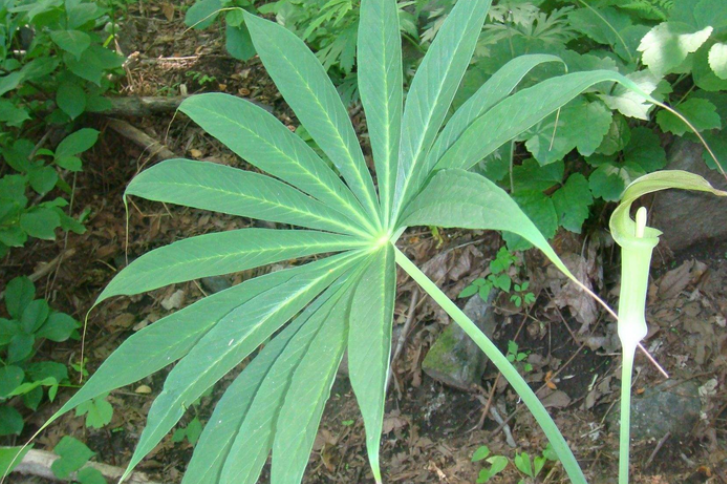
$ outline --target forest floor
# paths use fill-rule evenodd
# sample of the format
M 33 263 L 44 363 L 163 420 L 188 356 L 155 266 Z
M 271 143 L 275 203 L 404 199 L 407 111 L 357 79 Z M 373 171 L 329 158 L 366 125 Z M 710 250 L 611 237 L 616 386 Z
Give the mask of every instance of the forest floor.
M 394 362 L 394 379 L 388 395 L 382 450 L 385 483 L 475 483 L 481 465 L 470 460 L 477 447 L 487 445 L 494 455 L 513 457 L 516 451 L 540 455 L 547 440 L 492 364 L 487 367 L 484 378 L 468 392 L 446 388 L 422 373 L 421 361 L 449 319 L 400 272 L 395 321 L 398 335 L 408 318 L 412 319 L 401 356 Z M 649 297 L 649 335 L 645 345 L 674 382 L 694 382 L 698 387 L 702 410 L 699 420 L 679 438 L 641 439 L 632 445 L 634 483 L 727 483 L 727 392 L 724 385 L 727 374 L 727 244 L 707 242 L 685 253 L 673 254 L 661 246 L 654 257 L 654 276 Z M 606 424 L 618 401 L 620 366 L 612 321 L 564 286 L 537 254 L 527 253 L 522 263 L 537 300 L 530 308 L 517 308 L 505 297 L 497 300 L 495 341 L 504 352 L 512 339 L 527 353 L 533 369 L 526 377 L 549 407 L 592 483 L 614 483 L 617 472 L 617 432 Z M 99 115 L 87 121 L 103 133 L 75 181 L 74 212 L 91 208 L 87 233 L 30 245 L 2 261 L 2 281 L 31 273 L 63 253 L 60 265 L 36 283 L 52 304 L 81 320 L 101 290 L 130 259 L 180 238 L 255 225 L 249 220 L 137 200 L 130 204 L 127 246 L 123 190 L 132 177 L 159 159 L 111 129 L 107 118 Z M 256 59 L 243 64 L 226 56 L 220 32 L 187 30 L 180 11 L 155 1 L 131 4 L 118 46 L 131 59 L 119 96 L 178 96 L 185 93 L 220 91 L 246 97 L 271 107 L 275 115 L 293 129 L 299 124 Z M 336 381 L 305 477 L 307 483 L 374 483 L 366 463 L 363 425 L 347 378 L 341 373 Z M 96 461 L 123 467 L 132 454 L 154 396 L 162 390 L 164 371 L 127 388 L 110 393 L 114 419 L 104 430 L 86 429 L 82 418 L 67 414 L 39 436 L 35 447 L 50 449 L 65 435 L 77 436 L 97 452 Z M 405 233 L 399 244 L 453 298 L 474 279 L 483 275 L 502 242 L 497 234 L 467 231 L 434 232 L 422 228 Z M 91 373 L 129 335 L 175 310 L 203 297 L 206 290 L 196 281 L 102 304 L 89 315 L 87 333 L 86 362 Z M 172 112 L 125 119 L 179 156 L 240 167 L 245 164 L 183 115 Z M 562 233 L 554 240 L 557 251 L 583 265 L 582 275 L 613 305 L 619 278 L 616 251 L 603 230 L 592 227 L 588 237 Z M 167 437 L 139 467 L 160 482 L 179 483 L 194 448 Z M 638 396 L 666 379 L 642 354 L 637 359 L 634 393 Z M 39 359 L 74 362 L 80 358 L 80 342 L 40 347 Z M 17 441 L 29 436 L 73 391 L 65 388 L 54 402 L 27 416 L 26 431 Z M 183 419 L 182 426 L 197 414 L 204 423 L 233 374 L 229 375 Z M 549 464 L 539 483 L 565 483 L 569 481 L 558 464 Z M 520 479 L 512 465 L 491 483 L 515 483 Z M 492 406 L 504 417 L 513 416 L 505 427 L 482 414 Z M 233 284 L 258 274 L 259 270 L 231 275 Z M 360 108 L 351 110 L 355 124 L 364 129 Z

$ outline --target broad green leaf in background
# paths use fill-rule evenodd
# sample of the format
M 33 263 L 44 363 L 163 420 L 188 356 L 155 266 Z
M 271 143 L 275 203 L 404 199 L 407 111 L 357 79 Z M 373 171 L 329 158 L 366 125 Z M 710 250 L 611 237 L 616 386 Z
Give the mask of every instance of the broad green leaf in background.
M 91 44 L 91 38 L 87 33 L 76 30 L 53 30 L 50 34 L 52 40 L 60 47 L 64 50 L 76 56 L 76 58 L 80 59 L 81 55 Z
M 696 52 L 703 43 L 707 41 L 713 31 L 713 27 L 706 27 L 698 30 L 686 24 L 677 22 L 665 22 L 654 27 L 641 41 L 638 50 L 643 53 L 643 61 L 656 76 L 663 76 L 682 63 L 690 53 Z
M 256 51 L 252 42 L 249 31 L 244 23 L 238 26 L 233 26 L 228 21 L 225 32 L 226 44 L 226 49 L 230 55 L 236 59 L 243 61 L 248 61 L 256 55 Z
M 76 407 L 76 417 L 86 415 L 85 423 L 88 428 L 100 429 L 111 422 L 113 415 L 113 407 L 106 399 L 106 395 L 102 395 L 85 402 Z
M 99 131 L 89 128 L 83 128 L 65 137 L 58 145 L 55 152 L 57 158 L 76 155 L 89 149 L 97 142 Z
M 689 120 L 697 131 L 707 130 L 717 128 L 721 128 L 721 120 L 719 115 L 716 111 L 716 107 L 709 101 L 705 99 L 695 98 L 690 98 L 677 106 L 678 111 Z M 687 125 L 673 114 L 667 111 L 662 110 L 656 115 L 656 120 L 663 131 L 672 133 L 678 136 L 682 136 L 691 129 Z
M 14 318 L 19 320 L 22 316 L 23 312 L 28 305 L 35 297 L 35 287 L 31 280 L 26 277 L 18 277 L 11 280 L 8 284 L 5 291 L 5 303 L 8 313 Z
M 643 168 L 645 172 L 649 173 L 665 167 L 667 162 L 666 153 L 661 143 L 659 136 L 653 131 L 645 127 L 636 127 L 631 130 L 631 139 L 623 152 L 624 164 L 636 164 Z
M 126 191 L 126 195 L 136 195 L 152 200 L 178 204 L 235 215 L 292 224 L 310 228 L 360 235 L 364 233 L 341 214 L 285 184 L 267 176 L 216 164 L 178 159 L 171 159 L 158 164 L 143 172 L 133 179 Z
M 251 164 L 313 196 L 331 208 L 346 215 L 360 224 L 372 228 L 363 208 L 336 174 L 300 137 L 293 133 L 272 115 L 263 109 L 245 100 L 225 94 L 211 93 L 189 98 L 180 105 L 180 109 L 209 133 Z
M 727 43 L 716 43 L 709 49 L 709 64 L 716 76 L 723 80 L 727 80 Z
M 0 447 L 0 475 L 6 475 L 21 462 L 23 458 L 32 447 L 33 446 L 28 446 L 24 447 Z
M 575 173 L 569 176 L 565 184 L 552 195 L 552 200 L 559 219 L 559 225 L 575 233 L 581 233 L 581 229 L 585 221 L 589 215 L 589 208 L 593 202 L 593 198 L 590 191 L 588 182 L 582 174 Z
M 75 83 L 66 82 L 59 86 L 56 96 L 56 100 L 58 107 L 72 119 L 76 118 L 85 111 L 86 105 L 86 94 L 82 87 Z
M 363 154 L 347 112 L 335 88 L 323 67 L 301 39 L 284 27 L 245 12 L 245 19 L 260 58 L 285 99 L 317 143 L 337 168 L 376 224 L 380 228 L 375 190 Z
M 358 42 L 358 57 L 359 61 L 358 76 L 360 97 L 365 110 L 368 128 L 376 170 L 380 202 L 384 224 L 388 223 L 392 207 L 397 173 L 403 102 L 403 71 L 401 41 L 397 3 L 389 0 L 371 0 L 362 2 Z
M 0 436 L 18 435 L 22 432 L 24 424 L 23 417 L 15 408 L 7 406 L 0 406 Z
M 195 2 L 193 6 L 189 8 L 185 16 L 185 24 L 190 27 L 200 30 L 206 29 L 208 27 L 214 22 L 222 6 L 221 0 L 200 0 L 202 1 Z
M 29 235 L 40 239 L 51 240 L 55 240 L 55 229 L 60 226 L 60 218 L 57 212 L 51 209 L 41 207 L 22 214 L 20 218 L 20 227 Z
M 60 456 L 60 459 L 55 460 L 51 466 L 54 475 L 60 479 L 68 480 L 70 474 L 81 468 L 95 453 L 84 444 L 76 439 L 68 436 L 64 436 L 54 449 L 54 453 Z
M 557 231 L 559 219 L 553 200 L 547 196 L 541 191 L 522 191 L 511 195 L 514 201 L 546 239 L 552 238 Z M 513 251 L 518 250 L 525 250 L 531 248 L 531 244 L 517 234 L 510 232 L 503 233 L 503 238 L 506 242 L 509 249 Z
M 392 219 L 396 219 L 412 196 L 416 194 L 428 175 L 426 163 L 426 157 L 446 116 L 458 87 L 470 62 L 483 24 L 492 0 L 462 0 L 457 2 L 437 34 L 415 75 L 408 93 L 403 118 L 397 177 Z
M 379 461 L 379 453 L 382 431 L 391 346 L 392 321 L 396 294 L 396 269 L 393 246 L 387 243 L 375 253 L 374 258 L 364 273 L 354 292 L 350 316 L 348 342 L 348 361 L 351 384 L 362 413 L 366 431 L 368 455 L 374 477 L 378 483 L 382 482 Z

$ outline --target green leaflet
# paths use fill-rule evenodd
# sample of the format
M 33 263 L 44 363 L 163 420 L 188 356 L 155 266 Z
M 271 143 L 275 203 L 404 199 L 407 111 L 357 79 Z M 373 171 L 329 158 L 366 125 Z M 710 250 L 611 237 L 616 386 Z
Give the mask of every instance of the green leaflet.
M 307 265 L 255 278 L 203 299 L 154 323 L 131 336 L 104 362 L 88 381 L 46 424 L 47 425 L 63 414 L 83 403 L 103 394 L 137 381 L 171 364 L 175 361 L 185 356 L 210 329 L 233 310 L 261 294 L 279 286 L 310 267 Z M 331 258 L 327 262 L 337 259 Z
M 332 287 L 301 316 L 300 329 L 295 334 L 269 370 L 268 374 L 253 395 L 254 400 L 244 417 L 224 464 L 220 484 L 255 484 L 271 450 L 278 427 L 277 423 L 283 404 L 292 382 L 296 371 L 307 354 L 318 351 L 323 327 L 332 311 L 339 302 L 354 278 L 351 270 L 336 286 Z M 307 403 L 300 401 L 298 405 L 303 406 Z
M 641 91 L 635 83 L 613 71 L 597 70 L 564 75 L 548 79 L 534 86 L 517 92 L 499 103 L 474 121 L 451 147 L 441 158 L 435 168 L 439 169 L 454 168 L 467 169 L 477 163 L 500 146 L 528 129 L 593 85 L 603 82 L 616 82 L 638 93 L 651 102 L 657 102 Z
M 440 227 L 453 227 L 484 230 L 499 230 L 514 233 L 526 239 L 543 252 L 553 264 L 571 279 L 576 280 L 548 243 L 546 239 L 533 223 L 506 192 L 483 176 L 458 169 L 440 171 L 435 174 L 431 181 L 410 204 L 402 214 L 402 225 L 432 225 Z
M 564 62 L 559 57 L 545 54 L 523 55 L 510 61 L 500 69 L 478 89 L 476 93 L 461 106 L 447 123 L 445 127 L 439 135 L 428 157 L 426 170 L 427 174 L 437 163 L 441 157 L 473 122 L 491 108 L 510 94 L 530 71 L 541 64 L 549 62 Z
M 255 166 L 311 195 L 370 230 L 371 225 L 359 203 L 332 169 L 298 136 L 293 133 L 276 118 L 263 109 L 243 99 L 223 93 L 209 93 L 188 98 L 180 105 L 180 109 L 210 134 L 222 142 L 239 156 Z
M 308 266 L 285 282 L 259 295 L 229 312 L 206 334 L 199 341 L 168 375 L 162 392 L 155 400 L 149 412 L 147 424 L 124 475 L 128 476 L 133 469 L 159 442 L 179 420 L 190 405 L 223 376 L 246 357 L 344 272 L 361 254 L 353 253 L 330 258 Z
M 171 284 L 212 276 L 238 272 L 276 262 L 317 254 L 347 250 L 365 247 L 366 243 L 344 235 L 302 230 L 278 230 L 251 228 L 203 235 L 181 240 L 147 253 L 134 261 L 111 281 L 98 298 L 95 304 L 114 296 L 138 294 Z
M 320 420 L 347 343 L 348 320 L 352 290 L 347 290 L 341 301 L 332 308 L 311 346 L 315 350 L 307 352 L 293 374 L 290 385 L 286 393 L 277 421 L 272 453 L 271 484 L 296 484 L 300 483 L 313 446 Z
M 380 224 L 374 186 L 350 119 L 339 95 L 323 67 L 301 39 L 284 27 L 245 12 L 245 20 L 260 58 L 282 94 L 307 130 L 342 174 L 349 187 L 362 203 L 379 229 Z
M 288 379 L 284 377 L 287 373 L 279 371 L 281 367 L 294 369 L 297 363 L 289 358 L 292 353 L 299 355 L 300 350 L 307 351 L 308 345 L 306 341 L 314 336 L 319 324 L 309 324 L 311 318 L 336 293 L 349 275 L 345 274 L 267 345 L 262 350 L 226 390 L 205 427 L 183 479 L 183 484 L 203 484 L 219 482 L 223 466 L 237 466 L 238 483 L 248 482 L 244 475 L 253 476 L 251 482 L 256 482 L 259 472 L 261 456 L 264 463 L 270 451 L 272 442 L 269 431 L 274 430 L 274 424 L 280 405 L 275 402 L 266 408 L 261 406 L 259 402 L 268 400 L 275 389 L 287 389 Z M 248 457 L 230 460 L 230 451 L 237 436 L 243 436 L 249 451 Z M 259 442 L 257 459 L 253 458 L 254 442 Z M 251 423 L 261 424 L 250 432 L 244 432 Z M 264 427 L 260 418 L 269 418 Z M 274 373 L 274 382 L 269 381 Z
M 446 116 L 461 80 L 471 60 L 478 38 L 492 0 L 460 0 L 455 5 L 431 45 L 415 75 L 409 91 L 403 116 L 399 162 L 392 219 L 396 220 L 402 208 L 421 187 L 428 173 L 425 172 L 425 159 Z
M 391 347 L 391 338 L 393 314 L 396 294 L 396 269 L 393 244 L 387 243 L 376 252 L 373 260 L 368 266 L 354 292 L 349 323 L 348 348 L 349 377 L 363 416 L 366 431 L 368 455 L 374 477 L 378 483 L 382 482 L 379 461 L 379 451 L 381 439 Z
M 178 159 L 172 159 L 160 163 L 144 171 L 133 179 L 125 192 L 126 196 L 135 195 L 151 200 L 171 203 L 240 216 L 267 220 L 334 232 L 367 236 L 364 232 L 340 214 L 318 201 L 275 179 L 259 174 L 212 163 Z
M 398 10 L 396 0 L 364 0 L 361 5 L 361 18 L 359 27 L 358 50 L 358 78 L 360 95 L 365 111 L 376 171 L 382 215 L 384 220 L 384 226 L 388 226 L 395 186 L 403 104 L 403 70 Z

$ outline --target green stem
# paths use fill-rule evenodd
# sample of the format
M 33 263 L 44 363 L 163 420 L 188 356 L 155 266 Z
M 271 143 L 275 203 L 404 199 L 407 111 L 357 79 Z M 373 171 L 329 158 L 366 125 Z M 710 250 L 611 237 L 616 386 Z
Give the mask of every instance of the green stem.
M 586 480 L 578 463 L 556 425 L 534 392 L 506 357 L 482 331 L 442 291 L 413 263 L 397 248 L 396 253 L 396 261 L 447 313 L 454 320 L 488 357 L 512 386 L 529 409 L 540 426 L 556 452 L 573 484 L 586 484 Z
M 620 409 L 620 437 L 619 460 L 619 484 L 628 484 L 629 480 L 630 426 L 630 412 L 632 372 L 636 346 L 629 348 L 623 347 L 622 364 L 622 381 Z

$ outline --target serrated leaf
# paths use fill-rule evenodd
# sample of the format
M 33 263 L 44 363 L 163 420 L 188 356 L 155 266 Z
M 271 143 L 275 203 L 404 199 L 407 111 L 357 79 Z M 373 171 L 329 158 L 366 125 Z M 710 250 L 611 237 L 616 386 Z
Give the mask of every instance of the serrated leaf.
M 525 142 L 526 147 L 541 164 L 545 165 L 561 159 L 575 148 L 584 156 L 589 156 L 598 148 L 610 127 L 612 119 L 611 111 L 601 102 L 584 102 L 575 101 L 561 109 L 559 116 L 552 115 L 541 123 L 536 134 Z
M 316 142 L 338 169 L 355 195 L 366 209 L 370 216 L 378 222 L 378 211 L 374 186 L 349 116 L 337 92 L 325 70 L 301 39 L 284 27 L 245 12 L 245 19 L 260 58 L 285 99 Z
M 440 29 L 418 69 L 410 87 L 403 116 L 401 140 L 394 206 L 395 215 L 398 215 L 411 198 L 418 192 L 429 173 L 425 162 L 427 154 L 446 116 L 457 89 L 471 60 L 479 34 L 492 0 L 463 0 L 457 2 Z
M 670 72 L 682 63 L 690 53 L 696 52 L 703 43 L 707 41 L 713 31 L 712 27 L 706 27 L 698 30 L 684 23 L 674 22 L 666 22 L 653 27 L 642 40 L 638 48 L 643 54 L 643 61 L 655 75 L 662 76 Z
M 639 165 L 648 173 L 658 170 L 665 167 L 667 162 L 665 149 L 662 148 L 660 138 L 655 132 L 645 127 L 637 127 L 631 130 L 631 139 L 623 154 L 625 163 L 630 163 Z
M 255 349 L 341 275 L 357 257 L 345 254 L 340 257 L 325 259 L 317 265 L 310 265 L 280 285 L 263 293 L 229 312 L 206 334 L 197 343 L 177 364 L 166 379 L 163 392 L 155 399 L 150 409 L 146 426 L 125 472 L 126 477 L 147 453 L 152 450 L 180 419 L 187 408 L 209 388 Z M 340 262 L 333 266 L 334 261 Z
M 267 111 L 245 100 L 221 93 L 211 93 L 189 98 L 180 105 L 180 110 L 189 116 L 206 131 L 226 145 L 239 156 L 255 166 L 289 183 L 325 203 L 331 208 L 367 227 L 372 226 L 360 204 L 334 171 L 297 135 L 292 132 Z
M 399 144 L 403 106 L 403 70 L 398 10 L 396 0 L 364 0 L 361 5 L 361 18 L 358 31 L 358 81 L 360 97 L 365 110 L 368 128 L 376 169 L 381 209 L 384 222 L 388 221 L 392 207 L 396 180 Z
M 98 429 L 102 428 L 111 422 L 113 415 L 113 408 L 110 403 L 106 400 L 106 396 L 103 395 L 93 399 L 82 403 L 76 407 L 75 415 L 78 417 L 81 416 L 86 415 L 85 423 L 86 427 Z
M 575 233 L 581 233 L 582 226 L 589 215 L 589 208 L 593 201 L 588 182 L 582 174 L 578 173 L 574 173 L 568 179 L 562 188 L 553 193 L 552 200 L 559 219 L 559 225 Z
M 613 155 L 622 150 L 629 144 L 631 137 L 631 132 L 628 123 L 624 117 L 618 114 L 617 114 L 612 117 L 612 122 L 607 132 L 598 148 L 596 149 L 596 153 L 603 155 L 609 156 Z
M 372 261 L 357 284 L 352 301 L 349 325 L 348 346 L 349 378 L 363 417 L 366 433 L 367 452 L 374 477 L 377 482 L 381 482 L 379 458 L 391 347 L 391 337 L 394 306 L 396 294 L 396 270 L 393 246 L 387 243 L 376 252 Z
M 723 80 L 727 80 L 727 43 L 716 43 L 709 49 L 709 64 L 716 76 Z
M 136 195 L 147 199 L 172 203 L 239 216 L 255 218 L 341 233 L 351 233 L 361 235 L 361 231 L 341 214 L 285 184 L 267 176 L 211 163 L 179 159 L 171 159 L 155 165 L 135 177 L 126 189 L 126 195 Z
M 554 236 L 558 227 L 558 215 L 552 200 L 540 191 L 523 191 L 512 195 L 513 199 L 524 213 L 532 222 L 544 237 L 548 239 Z M 525 250 L 531 247 L 530 243 L 514 232 L 504 233 L 503 237 L 507 244 L 509 249 L 513 251 L 518 250 Z
M 614 201 L 618 200 L 626 185 L 624 178 L 620 175 L 621 169 L 609 163 L 600 166 L 589 176 L 589 187 L 594 196 L 601 198 L 607 201 Z
M 676 107 L 676 110 L 690 121 L 697 131 L 721 128 L 721 121 L 719 116 L 716 111 L 716 107 L 708 100 L 699 98 L 690 98 Z M 672 133 L 678 136 L 682 136 L 691 129 L 684 122 L 668 111 L 660 111 L 657 115 L 656 120 L 663 131 Z
M 648 113 L 654 106 L 648 103 L 642 96 L 620 85 L 616 85 L 608 94 L 600 94 L 599 97 L 607 106 L 613 110 L 617 110 L 625 116 L 637 118 L 637 119 L 648 120 Z M 633 81 L 643 92 L 650 95 L 657 96 L 657 89 L 662 80 L 653 74 L 650 70 L 645 69 L 643 70 L 630 73 L 626 77 Z
M 529 158 L 524 160 L 521 165 L 513 167 L 513 184 L 514 192 L 533 190 L 544 191 L 561 182 L 564 174 L 565 166 L 563 161 L 558 161 L 542 167 L 536 160 Z
M 304 230 L 277 230 L 250 228 L 203 235 L 181 240 L 149 252 L 135 260 L 110 282 L 98 298 L 96 304 L 112 296 L 138 294 L 170 284 L 242 271 L 281 261 L 317 254 L 336 252 L 364 247 L 365 243 L 348 236 Z

